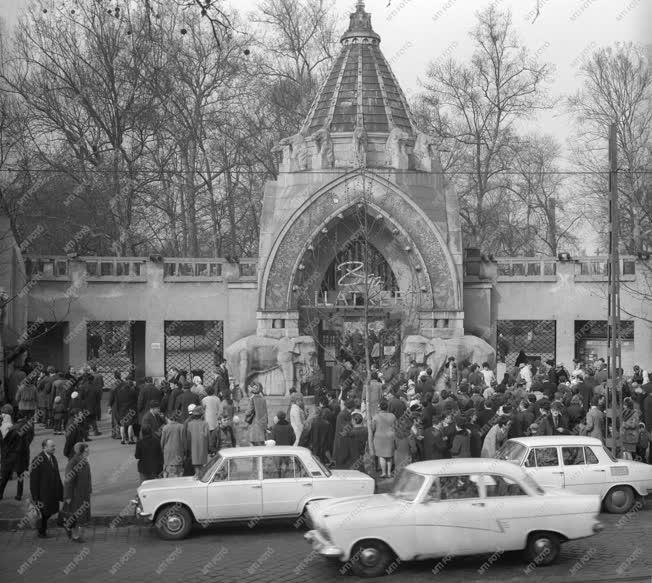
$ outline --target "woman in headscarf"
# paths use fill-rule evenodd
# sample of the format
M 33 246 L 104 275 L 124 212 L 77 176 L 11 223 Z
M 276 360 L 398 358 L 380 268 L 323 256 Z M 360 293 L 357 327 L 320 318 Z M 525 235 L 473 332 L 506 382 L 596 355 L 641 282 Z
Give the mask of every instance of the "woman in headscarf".
M 290 423 L 294 432 L 295 439 L 293 445 L 297 446 L 302 436 L 306 420 L 306 416 L 304 411 L 300 405 L 299 399 L 300 393 L 293 393 L 290 398 Z
M 90 522 L 91 512 L 90 500 L 92 491 L 90 466 L 88 462 L 88 444 L 81 442 L 74 444 L 74 452 L 66 467 L 64 477 L 64 504 L 62 511 L 64 518 L 63 525 L 70 540 L 79 543 L 83 542 L 83 528 Z

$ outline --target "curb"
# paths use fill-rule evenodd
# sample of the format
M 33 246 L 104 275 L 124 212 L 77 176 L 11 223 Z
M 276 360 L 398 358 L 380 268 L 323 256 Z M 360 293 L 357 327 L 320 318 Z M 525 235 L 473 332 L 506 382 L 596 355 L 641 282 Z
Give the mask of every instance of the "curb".
M 146 526 L 146 524 L 132 515 L 125 516 L 121 516 L 117 515 L 100 515 L 91 517 L 88 527 L 104 527 L 117 528 L 133 526 L 135 525 Z M 0 519 L 0 532 L 15 531 L 13 532 L 30 531 L 36 530 L 26 518 L 15 518 L 13 519 Z M 58 528 L 56 515 L 48 520 L 48 528 Z

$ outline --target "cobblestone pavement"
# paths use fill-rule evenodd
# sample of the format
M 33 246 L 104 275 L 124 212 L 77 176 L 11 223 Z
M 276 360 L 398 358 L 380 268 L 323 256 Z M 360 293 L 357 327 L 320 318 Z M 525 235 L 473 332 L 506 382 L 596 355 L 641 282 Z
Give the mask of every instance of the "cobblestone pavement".
M 88 532 L 84 544 L 70 543 L 60 529 L 53 529 L 49 539 L 37 539 L 32 532 L 0 532 L 0 580 L 55 583 L 60 581 L 131 582 L 163 580 L 167 582 L 187 581 L 228 583 L 233 582 L 310 582 L 333 581 L 342 583 L 358 581 L 337 563 L 330 563 L 315 555 L 303 538 L 303 532 L 294 529 L 292 524 L 259 524 L 251 528 L 246 525 L 197 529 L 189 539 L 179 542 L 161 541 L 147 527 L 99 528 Z M 436 581 L 468 583 L 475 581 L 511 583 L 521 582 L 542 583 L 608 581 L 652 581 L 652 554 L 649 547 L 652 534 L 652 509 L 624 516 L 602 515 L 606 531 L 594 537 L 564 544 L 558 563 L 550 567 L 528 567 L 517 553 L 396 565 L 396 571 L 384 581 L 410 581 L 416 583 Z

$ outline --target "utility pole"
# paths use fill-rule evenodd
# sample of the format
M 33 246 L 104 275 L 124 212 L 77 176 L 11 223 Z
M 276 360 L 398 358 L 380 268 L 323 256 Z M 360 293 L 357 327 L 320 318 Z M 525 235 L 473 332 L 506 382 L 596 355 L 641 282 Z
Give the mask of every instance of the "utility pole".
M 621 350 L 619 334 L 620 322 L 620 271 L 618 247 L 619 243 L 619 225 L 617 179 L 618 170 L 617 161 L 617 132 L 615 124 L 611 124 L 609 136 L 609 247 L 608 282 L 608 379 L 607 424 L 606 443 L 615 457 L 622 453 L 622 407 L 621 380 L 618 375 L 621 367 Z

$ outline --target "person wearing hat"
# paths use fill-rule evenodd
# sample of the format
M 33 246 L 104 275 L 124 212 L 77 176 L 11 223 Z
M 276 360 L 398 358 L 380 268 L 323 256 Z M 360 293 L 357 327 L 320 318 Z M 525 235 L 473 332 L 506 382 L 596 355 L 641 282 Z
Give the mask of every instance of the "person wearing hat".
M 494 458 L 497 450 L 501 447 L 507 436 L 511 422 L 507 416 L 501 416 L 498 420 L 487 433 L 484 439 L 481 453 L 481 457 L 488 458 Z
M 141 425 L 141 435 L 143 427 L 148 426 L 151 430 L 151 434 L 160 439 L 162 426 L 165 425 L 165 418 L 160 411 L 160 402 L 158 399 L 154 399 L 149 402 L 149 410 L 143 415 Z
M 623 401 L 623 409 L 622 413 L 623 421 L 623 429 L 622 433 L 623 445 L 623 449 L 633 454 L 637 454 L 637 446 L 639 439 L 639 424 L 641 420 L 639 410 L 635 408 L 633 399 L 630 397 L 625 397 Z
M 266 400 L 262 394 L 262 387 L 259 382 L 254 382 L 249 385 L 250 400 L 248 409 L 245 415 L 245 420 L 249 425 L 249 440 L 252 445 L 263 445 L 266 439 L 266 432 L 268 424 L 268 416 Z
M 203 418 L 204 410 L 202 406 L 195 406 L 190 413 L 190 418 L 186 426 L 186 453 L 193 467 L 195 476 L 199 476 L 201 468 L 205 465 L 208 459 L 209 426 Z

